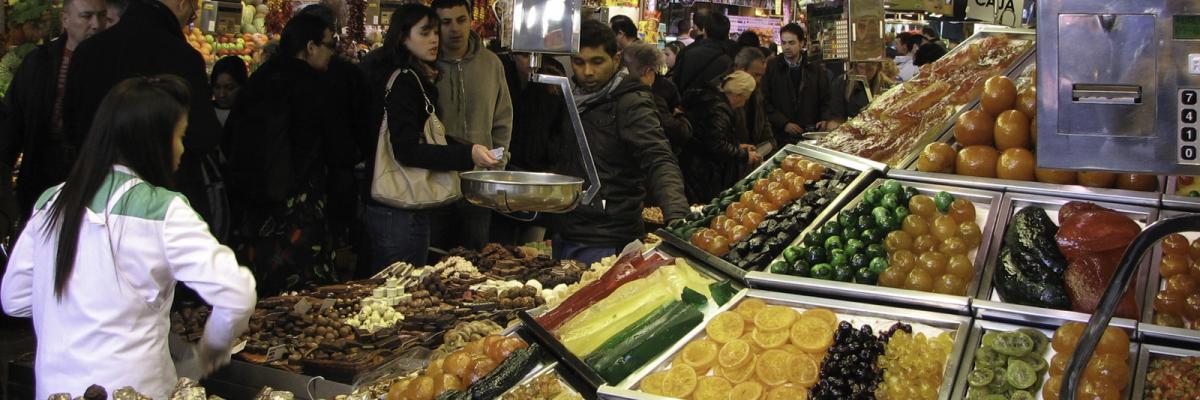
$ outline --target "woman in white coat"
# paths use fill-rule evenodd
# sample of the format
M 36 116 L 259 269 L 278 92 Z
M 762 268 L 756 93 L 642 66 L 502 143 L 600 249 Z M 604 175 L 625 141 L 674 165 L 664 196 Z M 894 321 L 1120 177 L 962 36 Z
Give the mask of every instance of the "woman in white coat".
M 249 270 L 239 267 L 232 251 L 218 243 L 184 197 L 167 189 L 183 152 L 182 138 L 186 130 L 189 95 L 185 82 L 171 75 L 154 78 L 131 78 L 115 86 L 102 101 L 80 155 L 66 182 L 46 191 L 36 203 L 32 217 L 14 248 L 0 291 L 4 311 L 10 315 L 33 318 L 38 343 L 35 364 L 37 398 L 44 399 L 55 392 L 80 396 L 91 383 L 113 390 L 127 385 L 156 399 L 168 398 L 177 377 L 168 349 L 169 313 L 176 282 L 183 282 L 214 307 L 197 350 L 204 374 L 227 362 L 232 344 L 244 329 L 256 301 L 254 280 Z

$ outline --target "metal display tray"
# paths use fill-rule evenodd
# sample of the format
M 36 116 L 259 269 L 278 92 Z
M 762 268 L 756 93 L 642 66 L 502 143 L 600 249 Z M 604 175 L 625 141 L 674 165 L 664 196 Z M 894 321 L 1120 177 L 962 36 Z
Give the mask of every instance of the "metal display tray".
M 1057 211 L 1065 204 L 1073 200 L 1067 198 L 1019 193 L 1006 193 L 1003 198 L 1000 211 L 997 216 L 987 262 L 979 290 L 972 304 L 978 317 L 993 320 L 1007 320 L 1039 325 L 1056 324 L 1063 320 L 1086 321 L 1091 315 L 1067 310 L 1059 310 L 1008 303 L 1003 302 L 994 288 L 993 281 L 994 273 L 998 267 L 998 258 L 1009 223 L 1014 214 L 1025 207 L 1034 206 L 1044 209 L 1057 224 Z M 1158 209 L 1117 203 L 1091 202 L 1129 216 L 1143 228 L 1157 219 Z M 1131 287 L 1135 290 L 1135 299 L 1143 299 L 1146 276 L 1149 269 L 1149 259 L 1142 261 Z M 1136 328 L 1137 322 L 1130 319 L 1113 318 L 1111 324 L 1124 328 Z
M 1200 197 L 1192 197 L 1176 195 L 1178 176 L 1169 176 L 1166 181 L 1166 184 L 1162 191 L 1162 206 L 1168 208 L 1186 210 L 1200 210 Z
M 959 296 L 888 287 L 776 274 L 765 271 L 749 272 L 746 277 L 752 287 L 777 290 L 791 293 L 833 296 L 879 304 L 890 304 L 925 308 L 965 315 L 969 315 L 971 298 L 975 296 L 987 258 L 997 215 L 1002 197 L 1001 193 L 981 190 L 904 181 L 899 181 L 903 185 L 915 188 L 922 194 L 932 196 L 942 191 L 949 192 L 957 198 L 966 198 L 976 205 L 976 222 L 980 225 L 982 237 L 980 247 L 974 251 L 973 263 L 976 267 L 975 278 L 971 280 L 965 296 Z M 859 203 L 865 195 L 865 190 L 838 210 L 838 212 Z M 791 244 L 798 245 L 811 230 L 807 230 Z M 882 180 L 877 180 L 866 189 L 874 188 L 882 184 Z M 781 254 L 775 261 L 783 259 Z M 814 230 L 819 225 L 812 225 Z
M 828 167 L 832 166 L 846 170 L 856 170 L 860 174 L 849 183 L 845 190 L 834 198 L 800 234 L 802 236 L 809 227 L 822 223 L 830 216 L 831 211 L 847 201 L 855 194 L 862 190 L 877 174 L 881 175 L 888 168 L 883 164 L 862 158 L 806 144 L 787 145 L 772 158 L 773 162 L 764 163 L 747 175 L 752 175 L 779 163 L 788 155 L 797 154 L 810 160 L 820 162 Z M 704 251 L 690 243 L 688 239 L 678 237 L 664 229 L 660 229 L 656 233 L 664 242 L 683 251 L 686 255 L 707 265 L 744 284 L 746 283 L 746 270 L 719 257 Z
M 1153 343 L 1191 345 L 1200 345 L 1200 331 L 1196 330 L 1157 325 L 1153 323 L 1154 311 L 1153 303 L 1157 293 L 1167 285 L 1160 275 L 1160 266 L 1163 256 L 1161 245 L 1155 245 L 1151 254 L 1148 275 L 1141 300 L 1142 313 L 1139 325 L 1139 330 L 1145 341 Z M 1181 211 L 1165 210 L 1159 212 L 1159 220 L 1189 214 Z M 1200 238 L 1200 232 L 1180 232 L 1190 241 Z
M 1094 188 L 1077 185 L 1066 185 L 1008 180 L 1001 179 L 916 171 L 914 162 L 913 169 L 893 169 L 888 171 L 888 177 L 895 178 L 941 184 L 953 184 L 963 186 L 994 190 L 1003 190 L 1007 192 L 1046 195 L 1080 200 L 1114 202 L 1139 205 L 1149 207 L 1157 207 L 1161 204 L 1159 192 L 1145 192 L 1120 189 Z M 1164 178 L 1160 177 L 1159 182 L 1160 188 L 1163 184 Z
M 958 360 L 962 358 L 971 322 L 969 317 L 921 311 L 917 311 L 869 304 L 788 294 L 759 290 L 750 290 L 740 293 L 722 307 L 721 311 L 731 310 L 742 300 L 748 298 L 759 298 L 770 304 L 809 309 L 816 307 L 826 308 L 840 315 L 848 314 L 855 317 L 887 320 L 888 326 L 874 326 L 877 332 L 896 322 L 925 325 L 944 332 L 952 332 L 955 338 L 955 344 L 947 359 L 947 363 L 939 398 L 943 400 L 951 398 L 951 391 L 957 369 Z M 666 368 L 687 343 L 701 335 L 708 323 L 713 318 L 709 317 L 682 339 L 657 358 L 629 376 L 624 382 L 617 386 L 605 385 L 599 388 L 600 397 L 615 399 L 665 399 L 664 397 L 647 394 L 634 389 L 647 374 Z
M 976 320 L 970 331 L 970 335 L 961 359 L 953 392 L 953 398 L 960 399 L 966 399 L 969 387 L 967 378 L 973 369 L 976 351 L 980 348 L 983 335 L 990 331 L 1010 332 L 1022 328 L 1031 328 L 1027 326 L 1010 324 L 990 321 Z M 1130 341 L 1130 355 L 1128 361 L 1129 371 L 1133 371 L 1140 366 L 1138 354 L 1139 350 L 1144 351 L 1144 347 L 1138 343 Z M 1138 381 L 1134 379 L 1122 394 L 1121 398 L 1130 399 L 1132 393 L 1139 393 L 1133 389 Z M 1040 328 L 1034 328 L 1046 335 L 1047 338 L 1052 340 L 1054 335 L 1054 329 Z M 1047 349 L 1045 359 L 1048 363 L 1056 353 L 1052 347 Z M 1049 379 L 1049 370 L 1042 371 L 1042 379 L 1038 380 L 1042 386 Z M 1036 399 L 1042 399 L 1042 392 L 1040 387 L 1037 392 L 1033 394 Z M 1134 332 L 1126 326 L 1125 331 L 1132 337 Z M 1133 374 L 1129 377 L 1133 380 Z M 1075 321 L 1086 323 L 1086 321 Z
M 1150 370 L 1151 363 L 1156 359 L 1167 358 L 1200 357 L 1200 350 L 1179 348 L 1150 344 L 1143 344 L 1139 350 L 1137 367 L 1133 374 L 1134 383 L 1132 393 L 1136 394 L 1135 398 L 1139 398 L 1149 397 L 1145 395 L 1148 386 L 1146 381 Z

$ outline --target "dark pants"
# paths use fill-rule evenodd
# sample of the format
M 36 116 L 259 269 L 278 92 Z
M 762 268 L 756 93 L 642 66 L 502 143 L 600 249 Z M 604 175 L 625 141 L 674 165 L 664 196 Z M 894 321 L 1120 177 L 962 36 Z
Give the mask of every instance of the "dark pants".
M 399 209 L 368 202 L 364 207 L 363 216 L 364 224 L 371 242 L 372 268 L 377 271 L 398 261 L 403 261 L 418 267 L 427 265 L 430 242 L 430 218 L 429 211 Z
M 607 247 L 591 246 L 580 243 L 567 241 L 557 237 L 553 241 L 553 253 L 555 258 L 560 259 L 572 259 L 588 265 L 599 261 L 605 257 L 616 255 L 621 249 L 613 247 Z
M 430 245 L 444 251 L 448 251 L 456 247 L 463 247 L 469 250 L 481 250 L 489 241 L 491 210 L 472 205 L 465 200 L 460 200 L 451 205 L 429 211 L 431 226 Z

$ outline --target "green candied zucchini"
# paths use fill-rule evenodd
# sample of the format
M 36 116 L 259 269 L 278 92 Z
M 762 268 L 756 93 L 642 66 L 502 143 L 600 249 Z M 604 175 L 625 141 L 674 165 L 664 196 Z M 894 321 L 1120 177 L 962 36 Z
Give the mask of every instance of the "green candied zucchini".
M 470 386 L 465 392 L 465 396 L 454 397 L 453 400 L 468 399 L 496 399 L 517 384 L 537 366 L 543 355 L 543 351 L 538 343 L 534 343 L 523 349 L 519 349 L 515 351 L 491 372 Z
M 731 299 L 736 294 L 736 290 L 732 286 L 730 281 L 726 280 L 721 282 L 715 282 L 709 285 L 709 289 L 712 296 L 713 301 L 719 306 L 723 305 Z
M 624 380 L 630 374 L 661 353 L 682 338 L 703 320 L 703 314 L 699 309 L 708 301 L 703 295 L 685 288 L 682 296 L 683 300 L 671 302 L 639 320 L 624 331 L 603 343 L 600 347 L 586 358 L 586 362 L 608 383 L 615 385 Z

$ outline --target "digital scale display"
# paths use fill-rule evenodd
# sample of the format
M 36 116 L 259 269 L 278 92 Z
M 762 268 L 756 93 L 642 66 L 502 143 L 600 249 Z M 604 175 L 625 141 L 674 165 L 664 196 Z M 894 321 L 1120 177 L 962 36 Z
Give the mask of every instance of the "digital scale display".
M 1173 36 L 1175 39 L 1194 40 L 1200 40 L 1200 15 L 1175 15 L 1173 18 Z

